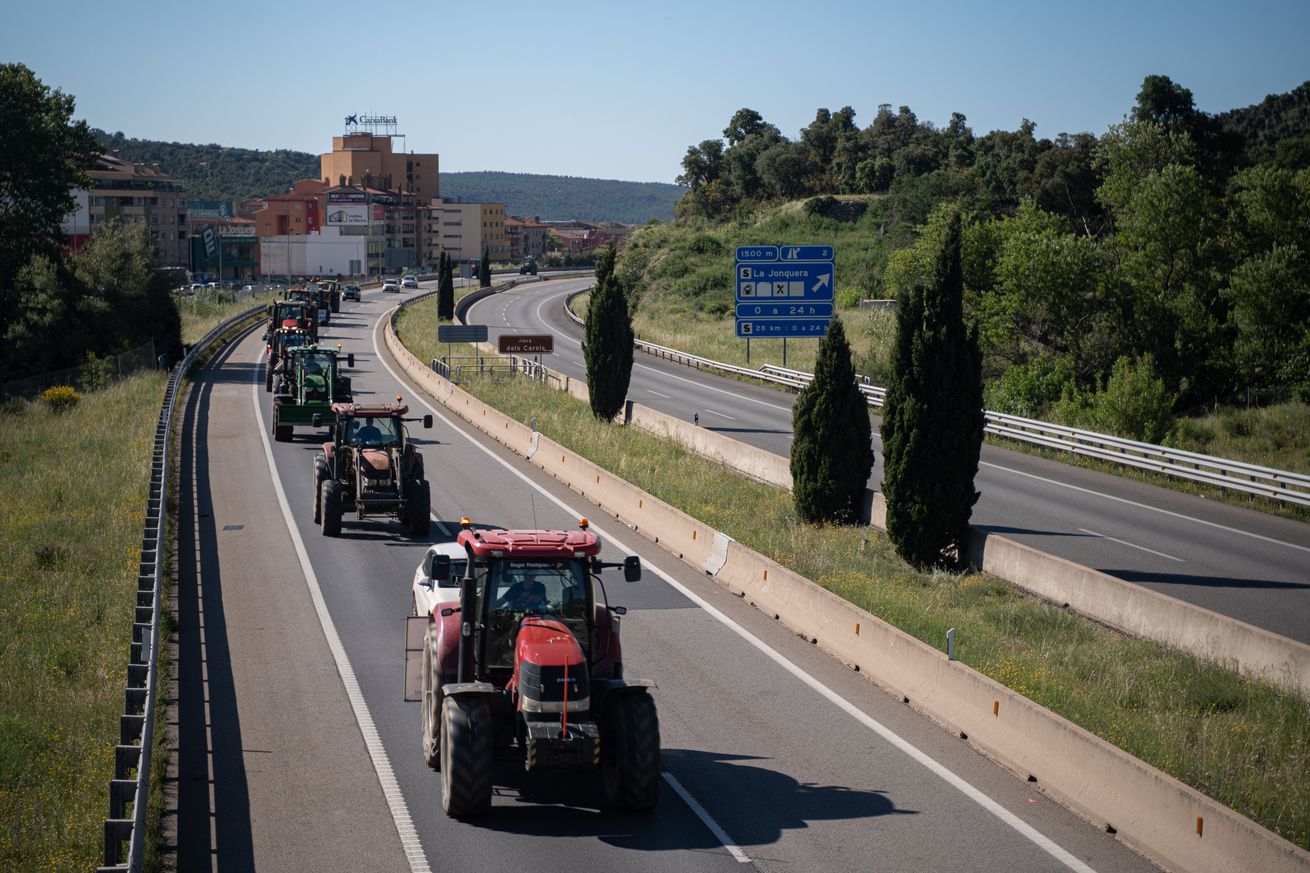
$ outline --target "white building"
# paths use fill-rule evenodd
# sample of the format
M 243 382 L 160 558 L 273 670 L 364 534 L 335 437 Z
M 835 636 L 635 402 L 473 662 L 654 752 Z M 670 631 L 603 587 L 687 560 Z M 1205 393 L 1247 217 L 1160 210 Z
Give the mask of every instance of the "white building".
M 260 239 L 260 269 L 263 276 L 357 276 L 363 273 L 368 243 L 368 237 L 343 235 L 339 227 L 326 227 L 319 231 L 306 234 L 265 236 Z

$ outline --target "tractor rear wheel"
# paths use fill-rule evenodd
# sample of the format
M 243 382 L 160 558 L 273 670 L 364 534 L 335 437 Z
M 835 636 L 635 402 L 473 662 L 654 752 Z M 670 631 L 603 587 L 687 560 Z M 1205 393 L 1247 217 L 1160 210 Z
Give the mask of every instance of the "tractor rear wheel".
M 271 362 L 265 364 L 266 365 L 265 388 L 266 392 L 271 393 L 273 385 L 273 371 Z
M 408 506 L 406 514 L 406 520 L 407 532 L 412 536 L 425 538 L 429 530 L 430 518 L 430 486 L 428 482 L 420 479 L 412 481 L 409 490 Z
M 323 483 L 321 490 L 320 509 L 322 532 L 324 536 L 335 537 L 340 535 L 342 514 L 339 484 L 335 481 L 330 480 Z
M 438 678 L 434 667 L 433 640 L 434 627 L 430 624 L 424 643 L 422 667 L 422 694 L 421 698 L 422 718 L 422 750 L 425 763 L 434 770 L 440 770 L 440 728 L 442 717 Z
M 277 424 L 275 418 L 275 423 L 273 427 L 273 434 L 275 441 L 282 442 L 290 442 L 293 438 L 293 425 L 283 425 Z
M 601 767 L 607 802 L 613 807 L 622 810 L 647 811 L 653 809 L 658 798 L 660 778 L 660 743 L 658 717 L 654 700 L 646 693 L 624 693 L 611 696 L 606 707 L 608 729 L 601 734 Z
M 442 776 L 442 806 L 447 815 L 454 817 L 476 816 L 489 810 L 492 792 L 491 775 L 493 760 L 493 731 L 489 706 L 481 697 L 465 695 L 443 698 L 441 710 L 440 743 L 440 768 Z
M 322 454 L 314 458 L 313 510 L 313 520 L 315 524 L 321 523 L 321 504 L 323 483 L 328 479 L 328 475 Z

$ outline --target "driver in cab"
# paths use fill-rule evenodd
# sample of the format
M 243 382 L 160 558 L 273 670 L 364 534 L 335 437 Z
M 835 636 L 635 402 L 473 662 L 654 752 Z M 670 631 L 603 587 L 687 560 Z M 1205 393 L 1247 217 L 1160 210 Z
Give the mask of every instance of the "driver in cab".
M 547 597 L 546 590 L 543 584 L 532 576 L 515 582 L 502 594 L 498 601 L 500 607 L 518 611 L 537 611 L 542 609 L 545 605 Z

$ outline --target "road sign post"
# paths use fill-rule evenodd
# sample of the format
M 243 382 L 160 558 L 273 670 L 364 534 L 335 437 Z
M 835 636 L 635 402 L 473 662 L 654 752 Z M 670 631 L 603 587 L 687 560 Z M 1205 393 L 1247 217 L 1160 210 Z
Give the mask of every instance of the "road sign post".
M 756 337 L 781 338 L 785 340 L 790 337 L 823 337 L 835 310 L 834 248 L 822 245 L 795 246 L 741 246 L 736 248 L 735 277 L 736 335 L 748 339 Z

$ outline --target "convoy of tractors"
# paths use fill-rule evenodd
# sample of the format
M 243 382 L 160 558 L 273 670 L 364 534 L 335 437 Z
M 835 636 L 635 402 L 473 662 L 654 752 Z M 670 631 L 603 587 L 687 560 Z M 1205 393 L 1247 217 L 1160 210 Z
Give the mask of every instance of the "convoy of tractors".
M 412 582 L 414 611 L 406 630 L 405 695 L 420 704 L 421 753 L 426 764 L 440 773 L 442 810 L 452 817 L 474 817 L 490 810 L 494 784 L 507 780 L 506 765 L 515 764 L 527 771 L 593 771 L 609 808 L 644 812 L 655 807 L 660 787 L 660 737 L 652 681 L 626 677 L 619 634 L 624 608 L 609 605 L 601 573 L 620 567 L 627 582 L 641 579 L 640 559 L 632 555 L 620 563 L 602 562 L 600 540 L 583 518 L 577 530 L 512 530 L 476 527 L 465 517 L 454 541 L 429 544 Z M 272 394 L 272 436 L 279 442 L 291 441 L 298 427 L 328 433 L 314 457 L 313 518 L 325 537 L 339 537 L 347 513 L 361 523 L 373 515 L 395 518 L 409 537 L 428 539 L 432 495 L 422 456 L 411 439 L 407 424 L 432 428 L 433 416 L 411 417 L 404 401 L 356 403 L 345 369 L 354 368 L 354 354 L 320 344 L 319 328 L 340 305 L 340 287 L 331 282 L 290 289 L 284 299 L 269 305 L 265 389 Z

